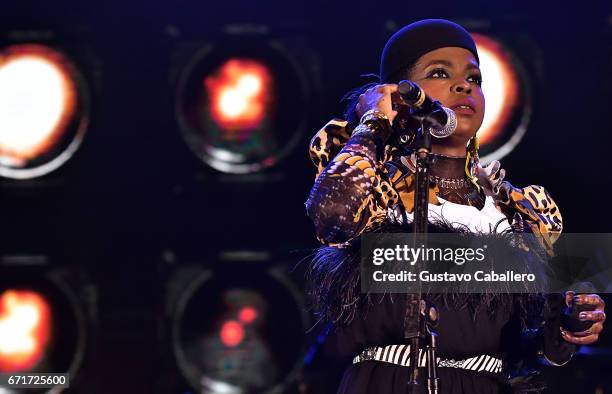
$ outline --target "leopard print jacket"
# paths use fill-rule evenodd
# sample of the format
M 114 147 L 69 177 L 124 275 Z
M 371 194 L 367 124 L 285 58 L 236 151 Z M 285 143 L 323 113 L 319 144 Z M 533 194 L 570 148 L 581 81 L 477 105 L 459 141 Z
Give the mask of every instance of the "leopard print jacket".
M 315 181 L 305 206 L 308 214 L 315 226 L 318 240 L 325 245 L 344 247 L 354 238 L 367 231 L 388 218 L 388 211 L 399 209 L 412 213 L 414 197 L 414 174 L 403 152 L 393 144 L 385 144 L 383 149 L 377 146 L 371 130 L 366 125 L 360 124 L 352 131 L 345 120 L 332 119 L 311 140 L 309 150 L 310 157 L 317 170 Z M 513 228 L 534 233 L 549 252 L 562 230 L 562 219 L 559 209 L 549 194 L 543 187 L 533 185 L 522 188 L 515 187 L 503 179 L 506 174 L 497 161 L 493 164 L 479 169 L 478 182 L 484 193 L 493 197 L 497 206 L 507 217 Z M 437 185 L 430 188 L 429 202 L 439 205 Z

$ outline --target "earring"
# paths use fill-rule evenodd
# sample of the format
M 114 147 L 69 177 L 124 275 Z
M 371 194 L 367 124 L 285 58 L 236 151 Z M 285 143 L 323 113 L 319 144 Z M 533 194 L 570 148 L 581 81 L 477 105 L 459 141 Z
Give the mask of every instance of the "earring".
M 466 148 L 466 152 L 465 173 L 468 178 L 476 187 L 479 192 L 481 188 L 477 182 L 478 170 L 479 159 L 478 155 L 479 141 L 477 135 L 471 137 L 467 144 Z

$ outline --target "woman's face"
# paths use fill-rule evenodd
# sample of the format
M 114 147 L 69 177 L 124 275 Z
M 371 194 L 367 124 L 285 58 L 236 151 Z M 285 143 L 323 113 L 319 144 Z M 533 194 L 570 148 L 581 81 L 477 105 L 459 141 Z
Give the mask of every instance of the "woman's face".
M 485 102 L 481 87 L 482 78 L 476 59 L 470 51 L 459 47 L 444 47 L 427 53 L 419 58 L 410 74 L 410 80 L 417 83 L 425 91 L 428 96 L 441 102 L 443 106 L 451 109 L 456 112 L 458 124 L 453 136 L 462 138 L 466 140 L 475 135 L 483 121 L 485 106 Z

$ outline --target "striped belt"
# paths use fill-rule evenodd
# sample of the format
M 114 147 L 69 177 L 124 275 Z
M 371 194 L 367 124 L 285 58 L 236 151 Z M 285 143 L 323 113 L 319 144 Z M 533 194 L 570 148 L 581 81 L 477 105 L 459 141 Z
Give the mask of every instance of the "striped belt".
M 364 361 L 373 360 L 386 362 L 404 366 L 410 366 L 410 345 L 389 345 L 384 347 L 375 347 L 367 348 L 353 359 L 353 364 Z M 502 360 L 486 355 L 481 355 L 461 360 L 447 359 L 437 358 L 437 367 L 459 368 L 478 372 L 483 371 L 494 373 L 499 373 L 502 369 Z M 419 349 L 418 362 L 419 367 L 426 367 L 426 351 Z

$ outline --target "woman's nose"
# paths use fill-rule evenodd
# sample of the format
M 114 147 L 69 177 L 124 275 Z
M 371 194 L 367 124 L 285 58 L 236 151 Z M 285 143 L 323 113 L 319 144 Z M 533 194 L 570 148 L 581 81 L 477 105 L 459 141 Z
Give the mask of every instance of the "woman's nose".
M 463 83 L 458 83 L 452 86 L 451 90 L 456 93 L 472 94 L 471 93 L 472 90 L 470 85 L 466 82 L 461 82 Z

